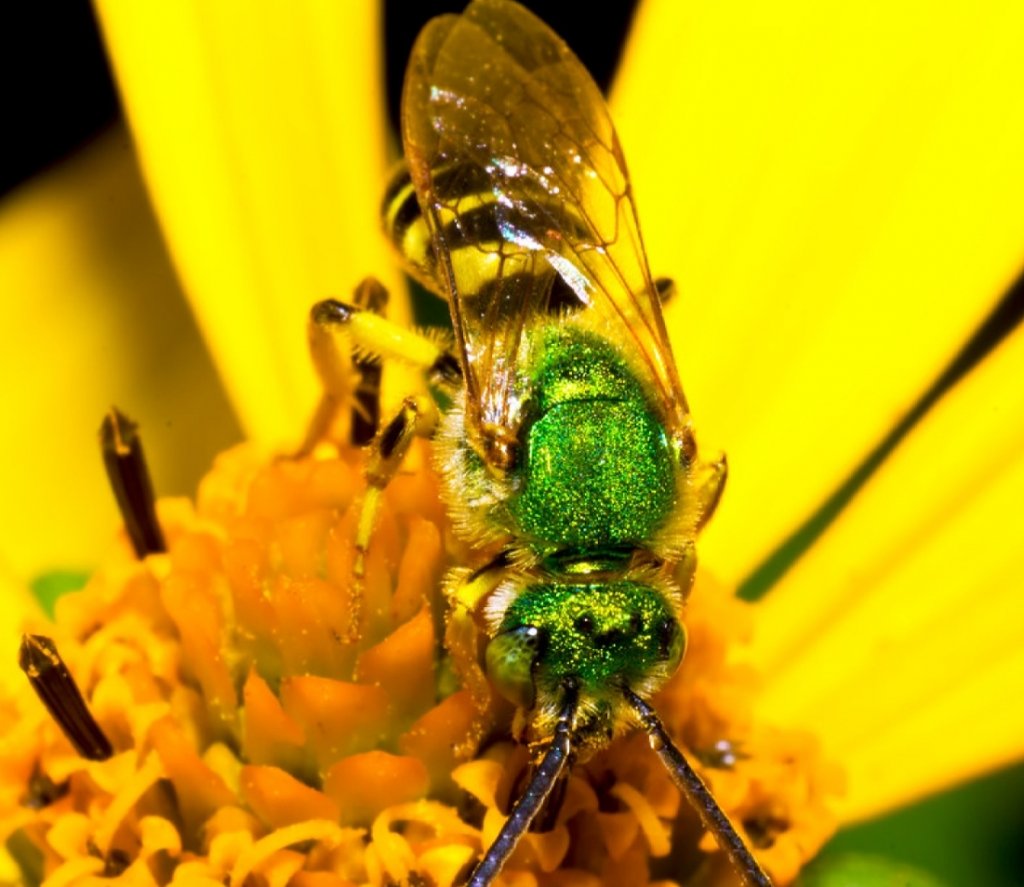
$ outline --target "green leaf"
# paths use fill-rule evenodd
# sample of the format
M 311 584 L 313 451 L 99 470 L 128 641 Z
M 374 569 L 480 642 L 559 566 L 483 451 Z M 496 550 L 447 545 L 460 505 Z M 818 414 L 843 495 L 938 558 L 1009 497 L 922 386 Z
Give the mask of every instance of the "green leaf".
M 53 616 L 56 600 L 64 594 L 81 589 L 88 580 L 89 576 L 86 572 L 67 570 L 53 570 L 38 576 L 31 582 L 31 591 L 40 605 L 49 616 Z
M 942 883 L 930 874 L 902 863 L 892 861 L 879 857 L 854 854 L 843 854 L 830 856 L 826 854 L 816 860 L 804 870 L 796 883 L 796 887 L 943 887 Z

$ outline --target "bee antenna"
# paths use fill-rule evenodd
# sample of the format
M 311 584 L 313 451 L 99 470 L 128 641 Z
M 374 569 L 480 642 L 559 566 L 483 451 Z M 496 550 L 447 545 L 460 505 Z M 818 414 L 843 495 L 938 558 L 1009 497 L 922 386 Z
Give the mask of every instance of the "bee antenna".
M 510 814 L 495 840 L 471 875 L 466 887 L 489 887 L 500 872 L 521 838 L 540 811 L 569 762 L 572 743 L 572 729 L 578 704 L 578 693 L 574 682 L 565 686 L 566 696 L 556 724 L 552 741 L 524 792 L 515 803 Z
M 771 881 L 702 780 L 679 749 L 672 741 L 654 710 L 628 687 L 623 687 L 624 698 L 636 713 L 643 728 L 649 735 L 651 746 L 661 759 L 675 784 L 698 814 L 705 829 L 712 833 L 720 847 L 725 853 L 747 887 L 772 887 Z

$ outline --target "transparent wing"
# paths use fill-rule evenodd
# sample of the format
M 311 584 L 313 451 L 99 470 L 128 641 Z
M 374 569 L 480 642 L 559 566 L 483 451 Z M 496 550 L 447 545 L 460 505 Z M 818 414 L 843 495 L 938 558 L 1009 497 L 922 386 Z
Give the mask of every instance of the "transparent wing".
M 517 371 L 526 330 L 541 317 L 569 310 L 590 311 L 600 330 L 628 352 L 651 384 L 671 431 L 685 428 L 686 407 L 642 245 L 624 159 L 605 102 L 592 78 L 562 40 L 530 12 L 503 0 L 475 0 L 462 15 L 433 19 L 420 35 L 409 66 L 403 99 L 403 136 L 407 162 L 433 240 L 437 272 L 448 293 L 468 388 L 469 418 L 480 436 L 514 439 L 521 417 L 525 381 Z

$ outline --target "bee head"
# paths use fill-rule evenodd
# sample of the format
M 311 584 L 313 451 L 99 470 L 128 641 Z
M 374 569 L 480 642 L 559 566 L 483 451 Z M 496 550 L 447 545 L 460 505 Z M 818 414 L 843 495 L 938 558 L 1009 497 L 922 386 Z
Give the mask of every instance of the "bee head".
M 655 691 L 676 670 L 685 648 L 685 633 L 666 594 L 652 585 L 625 579 L 603 582 L 553 582 L 525 587 L 506 609 L 498 631 L 485 649 L 487 673 L 498 692 L 525 710 L 548 709 L 558 706 L 562 688 L 570 683 L 578 688 L 582 710 L 604 721 L 621 699 L 624 685 L 645 696 Z

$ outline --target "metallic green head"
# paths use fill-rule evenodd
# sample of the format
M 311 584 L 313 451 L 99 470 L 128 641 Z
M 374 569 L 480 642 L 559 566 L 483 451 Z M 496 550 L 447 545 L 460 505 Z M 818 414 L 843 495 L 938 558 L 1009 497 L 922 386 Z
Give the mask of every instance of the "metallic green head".
M 624 685 L 645 696 L 655 691 L 677 668 L 685 648 L 685 633 L 664 593 L 651 585 L 627 579 L 581 583 L 553 582 L 524 588 L 507 607 L 498 630 L 485 649 L 488 676 L 501 694 L 527 711 L 557 705 L 567 681 L 577 687 L 583 709 L 591 722 L 586 732 L 610 734 Z

